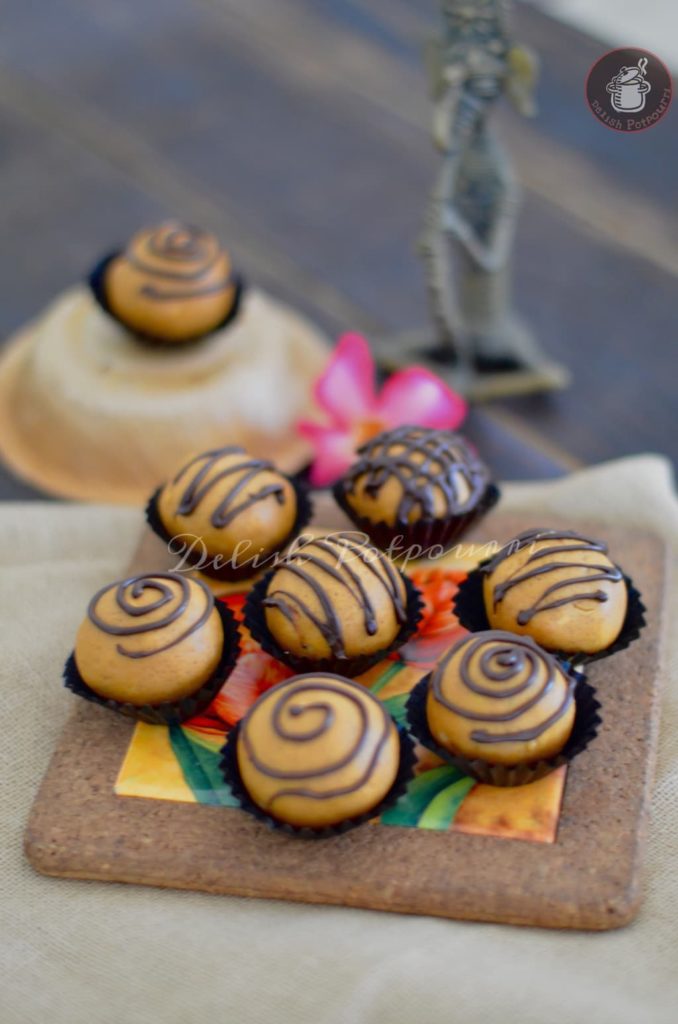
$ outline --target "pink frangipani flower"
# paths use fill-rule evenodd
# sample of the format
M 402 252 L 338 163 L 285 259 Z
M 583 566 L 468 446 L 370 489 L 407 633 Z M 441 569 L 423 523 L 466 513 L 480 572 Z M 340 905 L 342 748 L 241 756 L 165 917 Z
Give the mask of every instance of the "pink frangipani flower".
M 323 424 L 306 420 L 298 421 L 296 430 L 313 445 L 315 457 L 310 470 L 310 481 L 313 486 L 322 487 L 333 484 L 354 460 L 356 449 L 371 437 L 385 430 L 408 424 L 439 429 L 456 429 L 464 419 L 467 411 L 466 402 L 439 378 L 426 369 L 414 366 L 398 372 L 388 379 L 378 394 L 375 387 L 375 363 L 366 340 L 360 334 L 348 333 L 341 338 L 325 370 L 315 383 L 314 396 L 319 407 L 326 414 L 327 422 Z

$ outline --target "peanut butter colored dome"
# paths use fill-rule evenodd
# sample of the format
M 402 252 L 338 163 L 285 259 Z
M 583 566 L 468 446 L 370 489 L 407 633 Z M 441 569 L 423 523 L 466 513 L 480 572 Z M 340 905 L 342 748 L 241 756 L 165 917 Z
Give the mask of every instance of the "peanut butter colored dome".
M 461 436 L 450 431 L 404 426 L 375 436 L 358 450 L 358 458 L 340 484 L 346 502 L 355 513 L 374 523 L 382 522 L 392 526 L 410 524 L 422 519 L 445 519 L 465 514 L 474 508 L 485 493 L 489 482 L 489 471 Z
M 222 655 L 224 640 L 223 627 L 211 593 L 204 584 L 176 573 L 157 573 L 136 576 L 104 587 L 91 599 L 87 616 L 79 628 L 74 649 L 75 662 L 82 678 L 89 687 L 102 697 L 139 706 L 177 700 L 196 692 L 214 674 Z
M 169 343 L 179 343 L 202 336 L 214 330 L 232 310 L 236 299 L 237 285 L 229 257 L 214 235 L 199 228 L 169 220 L 161 225 L 144 229 L 135 235 L 123 253 L 112 261 L 106 270 L 104 287 L 110 311 L 129 329 Z
M 606 545 L 569 530 L 534 529 L 527 531 L 510 541 L 483 569 L 484 602 L 489 623 L 494 628 L 531 636 L 543 647 L 557 651 L 593 653 L 606 649 L 617 639 L 625 619 L 628 600 L 627 588 L 622 572 L 608 557 Z
M 472 760 L 477 758 L 495 764 L 514 765 L 552 758 L 562 750 L 573 728 L 575 713 L 574 682 L 551 655 L 541 649 L 529 638 L 492 630 L 466 636 L 443 658 L 432 674 L 427 696 L 426 713 L 430 731 L 438 745 Z
M 336 533 L 301 544 L 282 563 L 271 578 L 264 601 L 266 624 L 272 636 L 282 649 L 298 657 L 313 659 L 335 658 L 340 659 L 372 654 L 388 648 L 396 638 L 407 618 L 407 595 L 402 577 L 389 558 L 355 534 Z
M 340 676 L 328 674 L 308 674 L 295 677 L 271 688 L 260 697 L 241 722 L 237 745 L 237 760 L 241 779 L 253 802 L 273 817 L 299 827 L 322 828 L 367 813 L 381 802 L 393 785 L 398 772 L 400 747 L 397 729 L 379 700 L 364 687 Z
M 167 531 L 172 537 L 198 538 L 206 556 L 212 558 L 218 555 L 223 564 L 241 565 L 252 561 L 256 573 L 255 559 L 260 563 L 268 554 L 277 550 L 289 539 L 294 526 L 297 512 L 297 497 L 291 482 L 267 460 L 255 459 L 241 447 L 228 446 L 195 455 L 182 465 L 162 489 L 158 498 L 158 514 Z

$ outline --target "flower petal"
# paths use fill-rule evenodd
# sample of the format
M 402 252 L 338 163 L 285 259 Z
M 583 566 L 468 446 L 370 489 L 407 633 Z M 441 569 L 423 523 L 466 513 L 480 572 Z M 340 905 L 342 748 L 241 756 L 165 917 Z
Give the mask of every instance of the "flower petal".
M 421 367 L 412 367 L 395 374 L 387 380 L 377 401 L 377 416 L 393 427 L 408 424 L 439 429 L 454 429 L 462 423 L 467 413 L 467 403 L 443 381 L 431 372 Z
M 310 470 L 309 478 L 312 485 L 318 487 L 329 486 L 339 478 L 355 458 L 355 441 L 353 431 L 335 427 L 329 427 L 308 421 L 299 421 L 296 425 L 296 430 L 314 446 L 315 458 Z
M 367 342 L 361 335 L 350 333 L 341 337 L 327 367 L 315 384 L 314 395 L 318 404 L 331 418 L 336 426 L 348 427 L 354 421 L 372 418 L 376 400 L 374 388 L 374 362 Z

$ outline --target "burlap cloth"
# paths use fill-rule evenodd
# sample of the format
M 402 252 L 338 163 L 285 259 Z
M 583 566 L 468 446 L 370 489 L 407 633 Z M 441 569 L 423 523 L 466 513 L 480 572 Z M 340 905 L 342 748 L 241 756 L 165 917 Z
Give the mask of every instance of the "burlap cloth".
M 59 671 L 90 593 L 122 571 L 132 554 L 142 522 L 142 514 L 121 508 L 19 504 L 0 507 L 0 671 L 4 724 L 0 746 L 0 819 L 3 831 L 0 1024 L 203 1024 L 212 1019 L 233 1024 L 320 1024 L 435 1022 L 550 1024 L 677 1022 L 678 1011 L 678 630 L 673 629 L 669 674 L 664 698 L 658 771 L 645 879 L 646 901 L 636 922 L 624 930 L 605 933 L 564 933 L 213 896 L 119 885 L 53 880 L 36 875 L 22 857 L 22 833 L 32 799 L 72 700 L 59 686 Z M 678 540 L 678 509 L 666 461 L 645 455 L 597 467 L 554 483 L 506 486 L 504 508 L 528 509 L 531 523 L 550 510 L 578 515 L 612 516 L 621 523 L 653 528 L 674 543 Z

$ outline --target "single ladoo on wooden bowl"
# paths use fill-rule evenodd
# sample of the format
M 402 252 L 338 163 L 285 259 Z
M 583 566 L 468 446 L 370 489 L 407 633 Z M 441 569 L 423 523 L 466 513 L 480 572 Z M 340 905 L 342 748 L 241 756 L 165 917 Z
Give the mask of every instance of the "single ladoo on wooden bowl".
M 144 229 L 132 238 L 125 251 L 105 257 L 90 274 L 89 283 L 94 297 L 104 311 L 133 333 L 152 343 L 169 346 L 183 345 L 224 328 L 237 314 L 243 291 L 243 282 L 233 269 L 229 256 L 214 235 L 195 227 L 167 222 L 155 228 Z
M 167 478 L 180 458 L 230 442 L 247 448 L 254 456 L 273 458 L 284 471 L 295 472 L 306 463 L 311 451 L 292 426 L 313 408 L 312 384 L 324 367 L 329 349 L 327 339 L 303 317 L 255 287 L 246 287 L 216 237 L 207 231 L 172 221 L 138 232 L 123 251 L 112 253 L 97 263 L 87 283 L 68 289 L 35 321 L 10 340 L 0 359 L 0 455 L 18 475 L 49 492 L 71 498 L 139 504 L 159 481 Z

